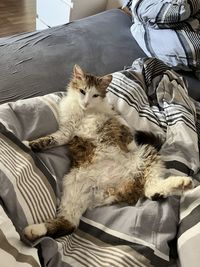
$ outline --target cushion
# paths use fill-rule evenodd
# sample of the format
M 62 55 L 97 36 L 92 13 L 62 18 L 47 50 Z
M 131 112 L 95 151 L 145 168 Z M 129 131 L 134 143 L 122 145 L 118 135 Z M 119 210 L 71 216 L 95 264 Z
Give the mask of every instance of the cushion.
M 160 28 L 169 27 L 173 27 L 173 23 L 176 23 L 184 21 L 195 15 L 199 10 L 200 8 L 200 2 L 195 0 L 184 0 L 180 1 L 168 0 L 150 0 L 146 1 L 142 0 L 143 1 L 134 1 L 131 7 L 135 16 L 139 17 L 142 22 L 147 23 L 156 27 L 156 26 Z M 128 3 L 129 5 L 130 7 L 130 3 Z
M 65 162 L 64 166 L 68 166 L 68 158 L 65 152 L 58 149 L 57 152 L 48 151 L 45 155 L 38 155 L 34 153 L 21 142 L 22 140 L 35 138 L 39 135 L 44 135 L 57 129 L 57 102 L 61 97 L 55 94 L 26 100 L 20 100 L 16 102 L 0 105 L 0 112 L 0 176 L 1 182 L 0 195 L 0 199 L 4 205 L 7 212 L 19 233 L 22 233 L 22 231 L 27 224 L 38 223 L 55 216 L 57 207 L 59 203 L 59 190 L 57 180 L 63 176 L 67 169 L 59 168 L 59 163 L 56 170 L 52 161 L 61 163 Z
M 198 79 L 200 75 L 200 35 L 199 31 L 200 25 L 200 11 L 185 21 L 186 18 L 195 12 L 190 4 L 190 9 L 186 7 L 189 5 L 185 2 L 185 7 L 181 5 L 176 9 L 169 11 L 174 1 L 171 1 L 164 4 L 160 1 L 150 1 L 140 1 L 140 5 L 136 0 L 132 6 L 134 19 L 134 23 L 131 27 L 132 34 L 140 46 L 147 55 L 158 58 L 163 61 L 168 65 L 178 70 L 194 71 Z M 181 10 L 188 14 L 186 15 L 182 15 Z M 166 8 L 165 12 L 161 12 L 162 8 Z M 197 6 L 197 7 L 199 11 L 200 6 Z M 197 1 L 193 1 L 195 5 Z M 168 3 L 168 10 L 166 6 Z M 176 11 L 180 11 L 180 14 Z M 184 10 L 190 10 L 187 12 Z

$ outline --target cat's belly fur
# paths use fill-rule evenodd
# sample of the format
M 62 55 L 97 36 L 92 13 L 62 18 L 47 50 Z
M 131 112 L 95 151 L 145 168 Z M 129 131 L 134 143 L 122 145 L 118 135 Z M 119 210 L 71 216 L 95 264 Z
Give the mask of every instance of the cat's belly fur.
M 144 195 L 144 186 L 146 177 L 160 177 L 163 171 L 163 164 L 154 148 L 150 146 L 137 146 L 130 129 L 115 117 L 109 117 L 99 116 L 99 118 L 89 116 L 84 119 L 83 124 L 79 126 L 73 139 L 68 143 L 73 159 L 73 165 L 71 171 L 63 178 L 63 195 L 60 207 L 64 214 L 67 214 L 67 218 L 77 226 L 80 219 L 74 220 L 75 217 L 79 218 L 78 214 L 81 216 L 88 208 L 92 208 L 112 203 L 113 199 L 117 196 L 119 202 L 123 201 L 132 204 Z M 87 127 L 83 126 L 87 124 Z
M 71 153 L 75 167 L 81 167 L 90 165 L 91 163 L 104 161 L 106 160 L 113 161 L 115 157 L 122 156 L 129 150 L 128 148 L 133 141 L 133 136 L 129 128 L 125 125 L 121 123 L 117 116 L 110 117 L 106 114 L 97 114 L 93 115 L 89 115 L 85 117 L 75 131 L 73 139 L 68 143 Z
M 106 203 L 106 197 L 110 202 L 110 197 L 113 198 L 107 193 L 111 190 L 118 192 L 123 191 L 127 192 L 131 190 L 131 187 L 135 186 L 134 193 L 131 191 L 131 200 L 128 199 L 128 193 L 127 195 L 127 199 L 123 199 L 125 202 L 134 203 L 138 198 L 143 196 L 143 191 L 145 180 L 145 172 L 154 177 L 158 176 L 162 171 L 162 163 L 157 161 L 151 162 L 151 159 L 144 161 L 143 157 L 148 149 L 144 146 L 139 149 L 136 153 L 120 151 L 119 147 L 110 146 L 95 155 L 94 158 L 90 164 L 84 165 L 78 167 L 72 168 L 70 173 L 65 176 L 63 181 L 64 191 L 65 192 L 63 196 L 61 206 L 63 211 L 67 213 L 69 218 L 74 217 L 70 214 L 75 214 L 80 207 L 84 211 L 88 208 L 94 208 Z M 74 207 L 74 203 L 78 203 L 78 207 Z
M 124 184 L 138 176 L 143 159 L 141 158 L 145 152 L 145 149 L 138 152 L 138 147 L 134 153 L 134 142 L 132 134 L 127 126 L 123 124 L 116 118 L 110 118 L 103 116 L 96 117 L 88 116 L 76 131 L 76 135 L 68 145 L 72 155 L 73 161 L 73 166 L 70 173 L 65 176 L 64 181 L 64 185 L 66 194 L 64 198 L 64 203 L 71 203 L 75 196 L 80 197 L 82 195 L 83 203 L 87 203 L 86 207 L 93 207 L 99 203 L 99 198 L 104 198 L 103 196 L 108 188 L 120 188 Z M 131 152 L 129 151 L 129 147 L 131 147 Z

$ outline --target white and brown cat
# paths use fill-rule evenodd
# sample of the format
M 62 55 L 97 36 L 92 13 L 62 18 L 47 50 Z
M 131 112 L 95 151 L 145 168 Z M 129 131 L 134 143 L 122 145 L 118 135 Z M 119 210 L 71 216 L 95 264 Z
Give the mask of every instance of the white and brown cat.
M 125 202 L 129 204 L 134 204 L 139 198 L 144 197 L 151 199 L 163 198 L 173 195 L 181 195 L 184 191 L 193 187 L 192 179 L 188 177 L 177 177 L 171 176 L 164 180 L 165 168 L 162 158 L 157 151 L 161 147 L 161 142 L 159 138 L 150 133 L 136 131 L 135 134 L 131 132 L 128 126 L 121 116 L 114 111 L 107 101 L 106 96 L 106 90 L 112 79 L 111 75 L 100 77 L 85 73 L 78 65 L 74 65 L 73 76 L 68 86 L 67 95 L 60 103 L 59 116 L 59 128 L 56 132 L 44 137 L 29 142 L 29 145 L 33 151 L 39 151 L 56 146 L 67 144 L 70 150 L 73 162 L 70 172 L 63 177 L 63 193 L 59 210 L 56 218 L 37 224 L 27 226 L 24 231 L 27 238 L 33 240 L 46 235 L 56 237 L 66 234 L 70 234 L 78 227 L 81 216 L 88 208 L 93 208 L 105 205 L 110 205 L 114 203 Z

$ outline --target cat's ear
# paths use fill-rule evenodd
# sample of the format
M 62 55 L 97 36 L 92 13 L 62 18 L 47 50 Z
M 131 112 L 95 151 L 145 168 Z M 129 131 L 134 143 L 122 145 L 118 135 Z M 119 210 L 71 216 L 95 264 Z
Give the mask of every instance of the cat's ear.
M 112 75 L 106 75 L 100 78 L 100 86 L 102 90 L 106 90 L 112 80 Z
M 81 80 L 84 78 L 84 72 L 79 65 L 75 64 L 73 70 L 73 74 L 74 78 Z

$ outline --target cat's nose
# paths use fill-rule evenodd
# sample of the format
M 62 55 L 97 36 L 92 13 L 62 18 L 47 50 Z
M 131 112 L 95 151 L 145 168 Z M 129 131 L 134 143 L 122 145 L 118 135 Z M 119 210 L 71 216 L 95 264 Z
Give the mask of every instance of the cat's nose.
M 87 102 L 85 103 L 84 104 L 85 109 L 88 105 L 88 102 Z

